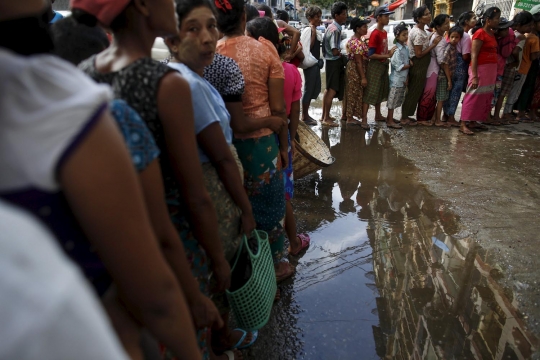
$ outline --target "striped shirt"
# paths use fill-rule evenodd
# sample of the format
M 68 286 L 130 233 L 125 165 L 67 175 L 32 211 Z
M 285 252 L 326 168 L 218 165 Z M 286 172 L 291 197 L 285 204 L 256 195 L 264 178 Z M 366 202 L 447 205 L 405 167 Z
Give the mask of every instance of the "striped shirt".
M 342 27 L 334 20 L 328 27 L 324 35 L 323 44 L 323 55 L 326 60 L 338 60 L 341 56 L 340 52 L 337 56 L 333 56 L 332 49 L 336 49 L 340 50 L 341 37 L 341 33 Z

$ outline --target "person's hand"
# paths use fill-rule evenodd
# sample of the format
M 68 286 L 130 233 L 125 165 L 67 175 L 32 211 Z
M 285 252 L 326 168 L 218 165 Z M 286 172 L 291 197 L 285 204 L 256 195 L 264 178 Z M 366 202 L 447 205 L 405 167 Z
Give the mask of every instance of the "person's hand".
M 294 139 L 291 139 L 291 150 L 292 158 L 294 158 L 296 151 L 296 143 Z
M 367 85 L 367 80 L 366 78 L 362 78 L 361 82 L 361 86 L 364 87 L 368 86 Z
M 395 45 L 389 52 L 389 57 L 392 57 L 394 53 L 397 49 L 397 48 Z
M 190 309 L 196 329 L 201 329 L 206 327 L 210 327 L 215 329 L 219 329 L 223 327 L 224 323 L 221 317 L 217 308 L 214 304 L 211 299 L 201 294 L 199 298 L 192 304 L 190 304 Z
M 267 127 L 276 133 L 279 133 L 283 127 L 283 126 L 287 126 L 287 121 L 281 117 L 276 116 L 272 116 L 268 119 L 268 123 Z
M 452 90 L 452 84 L 451 80 L 447 82 L 449 83 L 448 84 L 447 89 L 448 91 Z
M 414 66 L 413 65 L 413 63 L 411 59 L 409 63 L 410 67 Z
M 282 168 L 284 169 L 288 167 L 288 151 L 286 150 L 280 150 L 280 154 L 282 163 Z
M 407 78 L 404 83 L 404 84 L 407 88 L 408 84 L 408 78 Z
M 433 44 L 436 45 L 441 41 L 443 37 L 441 36 L 436 36 L 434 40 L 433 39 Z
M 479 78 L 478 77 L 474 77 L 472 80 L 471 87 L 473 89 L 477 89 L 478 87 L 479 82 Z
M 242 213 L 241 218 L 241 224 L 243 233 L 248 237 L 250 237 L 253 232 L 256 228 L 256 222 L 253 215 L 252 211 L 247 211 Z
M 284 55 L 283 60 L 286 62 L 290 62 L 293 58 L 293 52 L 295 51 L 287 51 Z
M 213 269 L 216 282 L 216 286 L 213 292 L 219 293 L 223 292 L 230 287 L 231 279 L 231 271 L 229 263 L 226 260 L 224 256 L 216 262 L 214 259 Z

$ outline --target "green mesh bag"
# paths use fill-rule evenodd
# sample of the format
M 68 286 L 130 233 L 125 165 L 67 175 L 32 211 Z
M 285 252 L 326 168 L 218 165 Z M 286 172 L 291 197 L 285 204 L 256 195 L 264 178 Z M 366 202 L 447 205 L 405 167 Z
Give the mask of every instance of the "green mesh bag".
M 276 293 L 277 287 L 275 272 L 267 232 L 255 230 L 252 239 L 249 239 L 244 235 L 231 270 L 232 277 L 238 277 L 238 274 L 246 274 L 251 266 L 249 278 L 241 280 L 243 284 L 237 288 L 231 285 L 231 291 L 227 290 L 226 293 L 230 306 L 234 314 L 238 327 L 248 331 L 252 331 L 260 329 L 268 322 Z M 258 250 L 254 253 L 250 247 L 250 242 Z

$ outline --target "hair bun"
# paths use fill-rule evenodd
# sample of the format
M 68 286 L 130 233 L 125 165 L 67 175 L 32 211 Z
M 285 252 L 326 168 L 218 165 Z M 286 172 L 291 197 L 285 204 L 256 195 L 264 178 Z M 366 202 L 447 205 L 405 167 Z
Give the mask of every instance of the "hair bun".
M 87 12 L 80 9 L 72 9 L 72 17 L 79 23 L 90 27 L 94 27 L 98 24 L 98 20 L 94 15 L 87 13 Z

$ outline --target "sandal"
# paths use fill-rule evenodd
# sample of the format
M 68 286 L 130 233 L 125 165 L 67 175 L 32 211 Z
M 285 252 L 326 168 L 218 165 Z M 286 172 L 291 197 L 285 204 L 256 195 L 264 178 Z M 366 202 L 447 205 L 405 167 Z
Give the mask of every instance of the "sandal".
M 402 129 L 402 126 L 398 124 L 387 124 L 388 129 L 389 128 L 396 129 Z
M 289 255 L 294 256 L 296 256 L 301 252 L 309 247 L 310 243 L 310 239 L 309 235 L 305 234 L 297 234 L 297 238 L 300 240 L 301 244 L 301 246 L 299 250 L 295 252 L 291 252 L 289 246 Z
M 528 123 L 533 123 L 534 121 L 527 117 L 522 117 L 515 119 L 519 122 Z
M 366 130 L 370 130 L 370 126 L 367 124 L 362 123 L 361 125 L 362 129 Z
M 329 122 L 323 121 L 320 123 L 324 126 L 335 127 L 339 127 L 339 124 L 333 122 Z
M 304 121 L 305 124 L 310 126 L 317 125 L 317 122 L 313 119 L 308 119 Z

